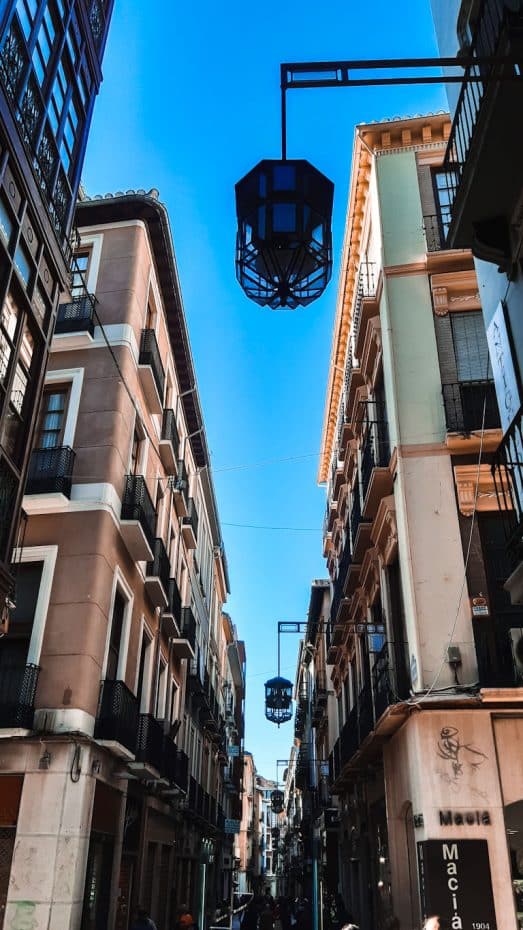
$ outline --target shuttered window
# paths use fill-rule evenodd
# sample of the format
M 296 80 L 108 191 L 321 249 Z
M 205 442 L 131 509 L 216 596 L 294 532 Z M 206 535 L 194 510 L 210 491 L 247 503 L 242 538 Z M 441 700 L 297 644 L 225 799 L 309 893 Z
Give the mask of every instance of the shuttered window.
M 458 381 L 469 381 L 491 379 L 492 375 L 489 359 L 487 342 L 482 313 L 469 311 L 464 313 L 454 313 L 450 314 Z

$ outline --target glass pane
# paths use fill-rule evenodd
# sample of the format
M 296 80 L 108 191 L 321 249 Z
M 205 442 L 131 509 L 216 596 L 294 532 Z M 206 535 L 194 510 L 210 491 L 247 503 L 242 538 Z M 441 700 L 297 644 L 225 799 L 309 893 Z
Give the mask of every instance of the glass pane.
M 23 281 L 27 286 L 30 278 L 30 264 L 28 256 L 22 245 L 19 245 L 16 250 L 14 258 L 15 266 Z
M 6 376 L 12 352 L 12 347 L 2 330 L 0 330 L 0 382 L 3 382 Z
M 273 204 L 273 232 L 280 233 L 296 231 L 296 205 L 291 203 Z
M 50 393 L 46 395 L 47 401 L 46 407 L 49 412 L 56 411 L 60 411 L 64 409 L 65 405 L 65 392 L 60 392 L 58 393 Z
M 20 359 L 26 370 L 29 370 L 31 363 L 34 350 L 34 340 L 32 334 L 26 324 L 25 326 L 20 351 Z
M 13 227 L 8 210 L 3 200 L 4 199 L 0 199 L 0 230 L 7 241 L 10 239 Z
M 44 415 L 43 422 L 43 430 L 46 431 L 52 430 L 56 430 L 60 429 L 62 421 L 63 416 L 63 412 L 58 412 L 54 413 L 49 413 Z
M 27 389 L 28 380 L 23 368 L 18 361 L 13 381 L 11 395 L 11 403 L 15 410 L 21 415 L 24 401 Z
M 11 341 L 14 340 L 18 320 L 21 315 L 20 311 L 11 295 L 8 295 L 4 304 L 2 311 L 2 316 L 0 322 L 2 327 Z
M 286 165 L 276 165 L 273 169 L 273 190 L 291 190 L 295 189 L 296 183 L 296 172 L 294 166 Z

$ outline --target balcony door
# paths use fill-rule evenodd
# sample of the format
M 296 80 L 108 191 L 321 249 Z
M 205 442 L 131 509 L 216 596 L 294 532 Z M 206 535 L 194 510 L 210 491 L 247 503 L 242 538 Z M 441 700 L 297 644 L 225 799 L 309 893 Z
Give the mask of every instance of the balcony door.
M 54 386 L 44 390 L 42 401 L 37 435 L 36 448 L 41 449 L 55 449 L 63 445 L 63 441 L 69 394 L 68 386 Z
M 127 601 L 121 591 L 117 588 L 115 592 L 112 614 L 105 678 L 108 680 L 116 681 L 119 676 L 120 656 L 122 645 L 122 635 L 126 610 L 127 606 Z
M 16 581 L 16 607 L 11 615 L 8 635 L 0 641 L 0 726 L 8 727 L 18 725 L 21 721 L 22 704 L 30 699 L 28 687 L 29 681 L 26 670 L 44 562 L 28 562 L 18 565 Z

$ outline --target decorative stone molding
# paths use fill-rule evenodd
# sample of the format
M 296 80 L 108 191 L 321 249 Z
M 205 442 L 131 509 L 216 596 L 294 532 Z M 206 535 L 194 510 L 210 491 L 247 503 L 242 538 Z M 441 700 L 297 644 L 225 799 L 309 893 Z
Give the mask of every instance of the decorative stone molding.
M 379 553 L 377 548 L 374 547 L 367 550 L 363 559 L 360 578 L 367 605 L 370 606 L 374 603 L 380 587 Z
M 391 494 L 381 500 L 377 512 L 371 532 L 371 539 L 383 561 L 386 566 L 391 565 L 395 560 L 397 554 L 398 542 L 396 517 L 394 496 Z
M 458 312 L 481 309 L 477 279 L 474 269 L 463 269 L 431 275 L 431 286 L 435 315 L 444 316 L 449 312 Z
M 471 465 L 460 465 L 454 466 L 454 473 L 459 509 L 462 515 L 469 516 L 473 515 L 476 496 L 476 487 L 478 483 L 476 510 L 480 512 L 497 511 L 499 507 L 490 464 L 482 464 L 479 468 L 479 483 L 478 479 L 478 467 L 476 463 Z M 509 500 L 508 485 L 505 475 L 503 483 L 507 489 L 506 499 Z

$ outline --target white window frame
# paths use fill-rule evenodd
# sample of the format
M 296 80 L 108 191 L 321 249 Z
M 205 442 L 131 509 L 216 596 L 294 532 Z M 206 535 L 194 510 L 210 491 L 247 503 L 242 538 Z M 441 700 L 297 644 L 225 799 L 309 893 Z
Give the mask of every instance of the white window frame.
M 74 442 L 81 397 L 85 368 L 75 368 L 73 369 L 67 369 L 53 370 L 46 373 L 44 386 L 47 387 L 56 384 L 70 384 L 70 388 L 65 419 L 63 437 L 62 442 L 64 446 L 74 447 Z
M 105 679 L 108 659 L 112 621 L 116 591 L 120 590 L 126 600 L 126 607 L 122 627 L 117 670 L 117 680 L 125 681 L 130 634 L 134 599 L 134 594 L 120 568 L 116 566 L 113 577 L 110 601 L 106 639 L 102 669 L 102 680 Z
M 137 656 L 137 661 L 134 686 L 134 693 L 140 702 L 139 713 L 146 714 L 150 713 L 151 703 L 151 691 L 153 679 L 153 673 L 154 651 L 153 647 L 154 641 L 154 636 L 145 619 L 144 615 L 141 615 L 140 632 Z M 141 654 L 144 635 L 147 636 L 149 643 L 149 657 L 144 667 L 144 675 L 142 685 L 142 694 L 138 695 L 137 691 L 139 678 L 139 673 Z M 146 695 L 148 700 L 143 700 Z
M 32 629 L 27 658 L 27 664 L 39 664 L 40 660 L 47 616 L 58 551 L 58 545 L 40 546 L 31 547 L 25 546 L 21 549 L 15 549 L 13 553 L 13 560 L 15 564 L 21 563 L 42 562 L 43 566 L 35 609 Z
M 158 692 L 156 704 L 156 710 L 155 714 L 156 718 L 161 720 L 165 719 L 167 710 L 167 693 L 168 673 L 167 660 L 160 654 L 158 677 Z
M 103 233 L 98 234 L 84 235 L 80 234 L 80 251 L 84 249 L 90 251 L 86 281 L 86 288 L 88 293 L 92 294 L 96 293 L 97 284 L 100 265 L 103 242 L 104 237 Z

